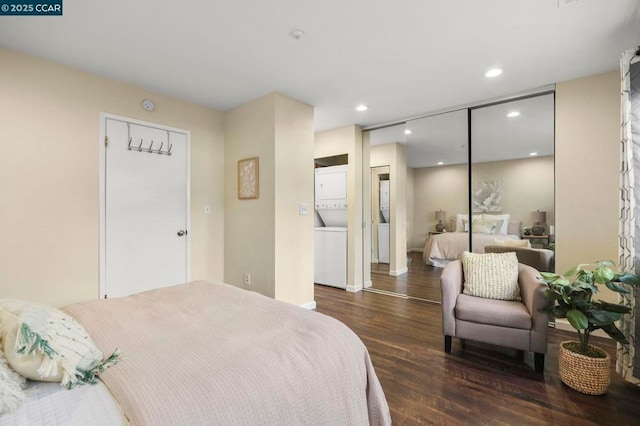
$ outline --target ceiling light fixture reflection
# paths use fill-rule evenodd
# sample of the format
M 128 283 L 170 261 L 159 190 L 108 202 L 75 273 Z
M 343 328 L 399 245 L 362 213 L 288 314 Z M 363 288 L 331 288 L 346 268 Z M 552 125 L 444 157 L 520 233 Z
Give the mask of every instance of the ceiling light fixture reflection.
M 530 151 L 529 156 L 536 156 L 539 154 L 536 152 L 531 152 Z
M 409 129 L 405 129 L 404 133 L 407 135 L 412 134 L 412 131 Z
M 518 117 L 521 113 L 518 111 L 512 111 L 507 114 L 507 117 L 511 118 Z
M 486 72 L 485 75 L 486 77 L 491 78 L 496 77 L 502 74 L 503 72 L 503 70 L 498 68 L 493 68 Z
M 436 164 L 438 165 L 444 165 L 444 162 L 441 161 Z
M 360 112 L 362 112 L 367 111 L 369 107 L 367 105 L 361 104 L 362 105 L 358 105 L 355 109 Z

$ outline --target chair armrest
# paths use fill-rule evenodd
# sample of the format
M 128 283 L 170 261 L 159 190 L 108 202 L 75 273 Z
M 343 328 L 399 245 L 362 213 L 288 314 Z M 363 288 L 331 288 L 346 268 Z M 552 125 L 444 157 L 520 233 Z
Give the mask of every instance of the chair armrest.
M 537 270 L 530 266 L 519 263 L 519 282 L 522 301 L 526 307 L 532 318 L 532 331 L 539 332 L 545 331 L 548 326 L 549 315 L 540 312 L 540 309 L 550 304 L 550 300 L 546 297 L 544 293 L 547 286 L 539 280 L 540 274 Z
M 500 245 L 487 245 L 485 248 L 485 253 L 497 253 L 514 252 L 518 258 L 518 262 L 533 267 L 539 271 L 552 272 L 554 269 L 554 257 L 555 253 L 552 250 L 531 248 L 515 247 Z
M 442 295 L 442 323 L 444 335 L 451 336 L 455 336 L 455 308 L 458 295 L 462 293 L 464 278 L 462 264 L 460 260 L 455 260 L 446 265 L 441 275 L 440 280 Z

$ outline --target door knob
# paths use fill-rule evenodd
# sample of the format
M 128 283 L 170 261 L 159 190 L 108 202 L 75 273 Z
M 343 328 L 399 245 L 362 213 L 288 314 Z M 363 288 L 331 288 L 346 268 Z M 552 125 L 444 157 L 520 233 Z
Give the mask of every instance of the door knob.
M 183 230 L 179 230 L 177 233 L 177 235 L 181 237 L 182 236 L 186 235 L 187 233 L 187 231 Z

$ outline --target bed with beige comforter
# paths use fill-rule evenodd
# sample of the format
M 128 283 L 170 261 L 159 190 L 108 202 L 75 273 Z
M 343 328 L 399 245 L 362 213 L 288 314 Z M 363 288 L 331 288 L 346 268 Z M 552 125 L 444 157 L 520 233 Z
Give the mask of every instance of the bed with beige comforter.
M 364 345 L 350 329 L 335 319 L 228 285 L 194 282 L 117 299 L 101 300 L 70 305 L 64 309 L 84 326 L 100 349 L 106 353 L 116 347 L 120 348 L 123 360 L 105 372 L 100 376 L 129 422 L 136 425 L 189 424 L 278 425 L 310 424 L 343 425 L 386 425 L 391 423 L 387 402 Z
M 437 267 L 445 267 L 450 261 L 461 259 L 464 251 L 471 251 L 475 253 L 484 253 L 485 246 L 493 244 L 496 239 L 506 241 L 520 239 L 518 235 L 497 235 L 491 234 L 473 233 L 472 238 L 473 245 L 471 250 L 469 250 L 469 233 L 465 232 L 446 232 L 441 234 L 431 235 L 426 241 L 423 253 L 423 258 L 426 264 Z

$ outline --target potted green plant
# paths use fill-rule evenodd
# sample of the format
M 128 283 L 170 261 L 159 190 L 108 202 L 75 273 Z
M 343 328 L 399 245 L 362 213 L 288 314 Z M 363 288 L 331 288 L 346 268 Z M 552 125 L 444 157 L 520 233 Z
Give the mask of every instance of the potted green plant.
M 601 261 L 594 264 L 580 264 L 563 275 L 542 271 L 542 279 L 548 286 L 544 294 L 554 302 L 541 310 L 558 318 L 565 318 L 578 333 L 579 341 L 565 341 L 560 344 L 559 369 L 561 380 L 570 387 L 583 393 L 598 395 L 606 393 L 610 380 L 610 357 L 605 351 L 589 343 L 590 336 L 594 331 L 601 329 L 616 341 L 622 344 L 628 343 L 623 333 L 614 324 L 632 310 L 628 307 L 599 300 L 592 300 L 593 295 L 598 292 L 598 284 L 603 285 L 614 292 L 630 293 L 622 284 L 635 286 L 640 284 L 640 276 L 634 274 L 613 271 L 614 263 L 610 261 Z

